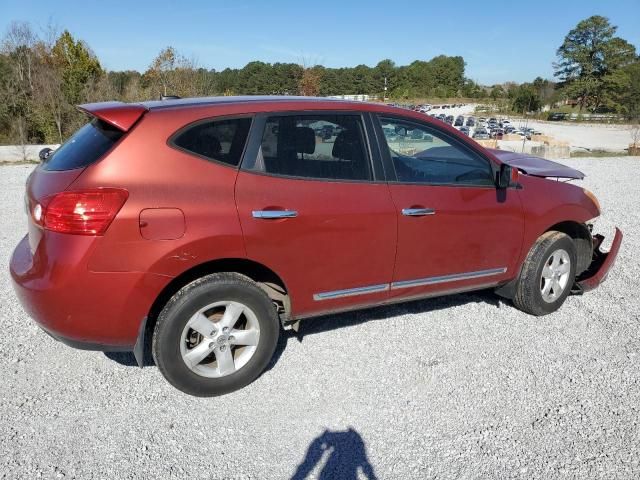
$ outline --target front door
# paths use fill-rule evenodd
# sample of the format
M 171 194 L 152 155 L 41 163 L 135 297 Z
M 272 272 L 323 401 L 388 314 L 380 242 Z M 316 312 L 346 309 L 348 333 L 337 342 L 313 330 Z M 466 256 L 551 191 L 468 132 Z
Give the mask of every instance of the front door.
M 236 183 L 236 200 L 248 257 L 273 269 L 285 282 L 291 300 L 293 316 L 297 317 L 383 301 L 388 298 L 396 245 L 396 214 L 387 184 L 375 178 L 373 165 L 362 116 L 358 113 L 288 113 L 257 117 L 247 153 Z
M 380 117 L 380 127 L 388 148 L 383 149 L 387 164 L 396 173 L 390 184 L 390 191 L 397 210 L 398 226 L 398 246 L 390 296 L 419 296 L 492 286 L 513 276 L 522 243 L 523 229 L 523 216 L 519 197 L 515 189 L 499 190 L 495 187 L 493 170 L 490 161 L 445 131 L 406 119 Z

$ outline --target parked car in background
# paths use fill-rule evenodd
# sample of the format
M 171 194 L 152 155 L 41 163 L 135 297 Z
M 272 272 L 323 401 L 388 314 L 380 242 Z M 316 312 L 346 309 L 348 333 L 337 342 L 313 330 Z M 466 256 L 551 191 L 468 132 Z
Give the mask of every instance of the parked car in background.
M 463 126 L 464 124 L 464 118 L 463 116 L 459 116 L 455 118 L 454 126 Z
M 483 128 L 480 128 L 476 129 L 473 135 L 473 138 L 482 140 L 490 138 L 489 133 Z
M 450 125 L 452 125 L 454 121 L 454 119 L 453 115 L 447 115 L 444 121 Z
M 211 396 L 230 392 L 253 382 L 272 360 L 282 329 L 296 327 L 300 320 L 343 311 L 467 291 L 493 289 L 529 315 L 544 315 L 559 309 L 569 294 L 594 289 L 605 279 L 616 257 L 623 235 L 617 230 L 609 254 L 600 251 L 602 236 L 592 236 L 589 223 L 601 213 L 596 196 L 576 185 L 555 180 L 582 179 L 582 172 L 544 159 L 484 148 L 455 129 L 417 112 L 374 104 L 287 96 L 283 97 L 221 97 L 125 103 L 109 102 L 80 105 L 90 121 L 32 171 L 26 184 L 27 235 L 16 245 L 9 266 L 19 301 L 42 328 L 54 338 L 77 348 L 111 351 L 132 351 L 141 366 L 147 345 L 161 374 L 175 387 L 192 395 Z M 322 142 L 314 132 L 325 128 L 337 134 L 332 142 Z M 64 374 L 63 368 L 46 375 Z
M 461 126 L 459 130 L 460 132 L 465 134 L 465 135 L 469 136 L 470 132 L 470 128 L 466 126 Z
M 419 129 L 415 129 L 410 132 L 410 138 L 415 140 L 416 139 L 422 139 L 423 135 L 423 131 Z
M 469 127 L 474 127 L 475 125 L 475 119 L 472 117 L 468 117 L 466 121 L 466 126 Z
M 501 128 L 497 128 L 497 129 L 492 130 L 490 136 L 495 139 L 502 139 L 504 134 L 504 132 Z

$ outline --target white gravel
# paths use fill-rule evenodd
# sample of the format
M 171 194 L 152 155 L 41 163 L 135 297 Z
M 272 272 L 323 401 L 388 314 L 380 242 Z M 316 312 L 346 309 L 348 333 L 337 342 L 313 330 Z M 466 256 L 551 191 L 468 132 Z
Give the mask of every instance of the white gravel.
M 290 334 L 283 340 L 280 359 L 250 387 L 220 398 L 198 400 L 169 387 L 155 367 L 140 368 L 123 365 L 101 353 L 77 351 L 51 340 L 23 312 L 11 290 L 7 266 L 11 250 L 25 232 L 22 196 L 29 165 L 0 167 L 0 261 L 4 273 L 0 278 L 1 323 L 0 364 L 0 479 L 62 478 L 102 479 L 159 478 L 306 478 L 356 478 L 355 471 L 374 473 L 379 478 L 404 479 L 515 478 L 537 479 L 576 478 L 631 479 L 640 477 L 640 280 L 640 182 L 636 181 L 640 158 L 568 159 L 564 162 L 588 173 L 584 184 L 599 196 L 607 219 L 603 226 L 619 225 L 626 235 L 616 266 L 600 289 L 581 297 L 570 297 L 560 312 L 541 318 L 528 317 L 488 293 L 467 294 L 317 319 L 302 325 L 300 340 Z M 111 356 L 129 362 L 130 356 Z
M 511 121 L 518 127 L 526 126 L 542 132 L 546 135 L 552 136 L 557 140 L 565 142 L 569 144 L 572 151 L 577 150 L 603 150 L 615 152 L 621 152 L 628 148 L 632 141 L 631 127 L 628 125 L 614 125 L 559 122 L 516 119 Z

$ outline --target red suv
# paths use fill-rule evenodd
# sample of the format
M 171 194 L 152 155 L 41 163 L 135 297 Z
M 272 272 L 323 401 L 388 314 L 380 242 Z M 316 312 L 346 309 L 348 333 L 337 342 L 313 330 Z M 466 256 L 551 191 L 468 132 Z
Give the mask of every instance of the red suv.
M 541 316 L 557 310 L 571 292 L 578 293 L 597 287 L 614 262 L 623 235 L 617 230 L 609 254 L 600 252 L 601 236 L 592 236 L 589 221 L 600 214 L 597 200 L 589 191 L 557 179 L 581 179 L 581 172 L 546 160 L 483 148 L 451 127 L 418 113 L 383 105 L 294 97 L 224 97 L 154 101 L 136 104 L 108 102 L 80 106 L 92 120 L 38 166 L 28 178 L 26 199 L 30 230 L 14 251 L 10 266 L 16 292 L 30 315 L 53 337 L 77 348 L 133 351 L 139 364 L 149 342 L 158 368 L 172 385 L 191 394 L 205 396 L 225 393 L 246 386 L 263 371 L 273 354 L 280 331 L 307 317 L 489 287 L 527 313 Z

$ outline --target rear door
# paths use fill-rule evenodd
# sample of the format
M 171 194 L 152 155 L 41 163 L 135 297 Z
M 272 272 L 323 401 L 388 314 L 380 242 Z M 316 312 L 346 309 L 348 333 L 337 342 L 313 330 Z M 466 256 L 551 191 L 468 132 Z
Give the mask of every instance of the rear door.
M 395 268 L 391 288 L 391 296 L 418 296 L 491 286 L 514 276 L 515 264 L 520 253 L 523 233 L 523 217 L 520 199 L 515 189 L 499 190 L 495 187 L 494 172 L 490 161 L 450 133 L 413 120 L 396 117 L 380 117 L 379 136 L 383 141 L 383 154 L 387 171 L 391 172 L 390 191 L 397 209 L 398 227 L 398 243 Z
M 248 257 L 270 267 L 282 277 L 289 291 L 294 316 L 299 317 L 386 300 L 392 275 L 396 243 L 396 213 L 387 185 L 381 177 L 381 167 L 378 154 L 373 155 L 367 133 L 368 117 L 356 112 L 321 113 L 295 112 L 257 116 L 236 186 L 236 199 Z

